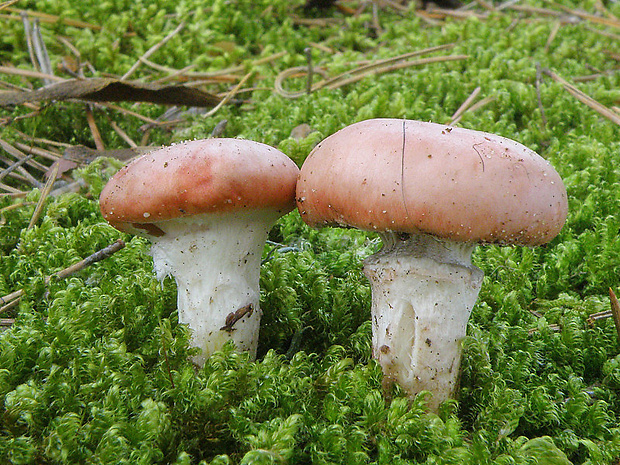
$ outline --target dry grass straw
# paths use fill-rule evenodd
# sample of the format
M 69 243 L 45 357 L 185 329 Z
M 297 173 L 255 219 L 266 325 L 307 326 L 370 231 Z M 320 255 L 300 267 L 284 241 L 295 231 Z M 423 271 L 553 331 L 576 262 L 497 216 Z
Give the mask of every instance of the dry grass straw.
M 561 84 L 565 90 L 578 100 L 616 124 L 620 125 L 620 115 L 597 101 L 580 90 L 572 84 L 550 70 L 546 69 L 542 72 L 550 77 L 555 81 Z
M 461 105 L 453 115 L 452 114 L 450 125 L 455 125 L 461 118 L 464 112 L 470 107 L 481 91 L 481 87 L 476 87 L 474 90 Z
M 121 78 L 121 80 L 126 80 L 135 72 L 142 62 L 142 59 L 146 59 L 158 50 L 169 41 L 182 30 L 185 25 L 181 23 L 170 33 L 159 42 L 153 46 L 143 54 L 125 74 Z
M 469 58 L 465 55 L 445 55 L 427 58 L 411 61 L 405 61 L 411 58 L 425 54 L 452 48 L 455 44 L 447 44 L 416 51 L 366 64 L 354 69 L 340 74 L 332 78 L 327 78 L 312 85 L 309 92 L 314 92 L 320 89 L 325 88 L 332 90 L 358 81 L 372 75 L 385 73 L 409 67 L 441 62 L 463 60 Z M 278 74 L 274 83 L 275 91 L 283 97 L 292 99 L 300 97 L 307 94 L 307 90 L 291 92 L 283 88 L 283 82 L 290 77 L 298 77 L 304 75 L 320 74 L 326 77 L 326 72 L 318 68 L 312 69 L 307 66 L 302 66 L 298 67 L 290 68 Z
M 34 187 L 40 186 L 40 183 L 21 165 L 27 164 L 43 172 L 47 171 L 47 167 L 31 159 L 32 157 L 28 158 L 25 154 L 4 140 L 0 139 L 0 148 L 18 160 L 18 165 L 11 164 L 7 159 L 3 159 L 4 162 L 10 164 L 10 168 L 12 168 L 8 174 L 10 174 L 14 170 L 19 172 L 21 176 L 20 177 Z M 15 166 L 15 168 L 11 167 Z
M 450 121 L 448 124 L 451 126 L 457 125 L 465 114 L 468 112 L 473 112 L 483 107 L 496 99 L 492 96 L 486 97 L 474 103 L 475 100 L 478 96 L 480 94 L 481 88 L 477 87 L 467 98 L 456 111 L 452 116 Z
M 205 114 L 205 118 L 213 115 L 224 105 L 232 98 L 235 96 L 240 89 L 248 80 L 255 72 L 251 71 L 246 74 L 236 86 L 213 108 Z
M 5 15 L 7 14 L 0 14 L 0 19 L 15 20 L 20 21 L 22 20 L 21 15 L 26 14 L 29 16 L 34 17 L 43 22 L 52 24 L 61 23 L 73 27 L 89 29 L 96 31 L 102 30 L 101 26 L 86 22 L 58 16 L 37 11 L 20 9 L 7 6 L 0 9 L 14 14 Z M 18 3 L 9 1 L 2 4 L 0 6 L 8 4 Z
M 36 206 L 30 221 L 26 229 L 30 229 L 34 227 L 38 221 L 42 213 L 45 202 L 51 191 L 53 185 L 57 178 L 59 170 L 59 164 L 57 161 L 53 166 L 52 170 L 48 179 L 43 187 L 39 200 Z
M 11 66 L 0 66 L 0 73 L 11 75 L 15 75 L 34 79 L 53 80 L 60 82 L 67 79 L 60 77 L 50 74 L 42 73 L 42 72 L 24 69 L 18 68 Z
M 620 28 L 620 20 L 612 15 L 607 16 L 607 17 L 595 15 L 579 10 L 570 8 L 561 4 L 548 0 L 544 0 L 544 2 L 569 14 L 590 22 L 616 28 Z
M 599 312 L 590 315 L 587 321 L 591 326 L 594 325 L 595 321 L 612 317 L 614 322 L 615 327 L 618 334 L 618 338 L 620 339 L 620 304 L 612 288 L 609 288 L 609 293 L 611 310 Z
M 44 281 L 46 286 L 54 279 L 64 279 L 89 266 L 95 263 L 103 260 L 125 247 L 125 242 L 120 239 L 80 261 L 52 275 L 46 277 Z M 13 292 L 0 298 L 0 314 L 9 310 L 17 305 L 25 293 L 23 289 Z

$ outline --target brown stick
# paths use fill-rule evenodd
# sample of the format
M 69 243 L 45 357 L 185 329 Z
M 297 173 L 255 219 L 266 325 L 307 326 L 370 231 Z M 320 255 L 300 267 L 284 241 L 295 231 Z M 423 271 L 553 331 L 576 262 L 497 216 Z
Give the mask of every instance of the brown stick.
M 541 113 L 541 123 L 543 132 L 546 131 L 547 125 L 547 121 L 542 100 L 540 88 L 540 84 L 542 80 L 542 69 L 540 63 L 536 62 L 536 75 L 535 86 L 537 97 L 538 106 Z
M 520 11 L 533 14 L 560 17 L 565 15 L 560 11 L 526 5 L 520 5 L 516 4 L 514 5 L 510 5 L 506 8 L 511 10 Z
M 557 21 L 553 26 L 545 45 L 544 49 L 546 53 L 548 53 L 552 43 L 560 29 L 562 25 L 561 21 Z
M 495 100 L 495 96 L 490 96 L 484 98 L 468 107 L 465 111 L 449 124 L 453 125 L 457 124 L 465 113 L 466 112 L 472 112 L 476 111 L 486 105 Z
M 620 305 L 616 296 L 614 292 L 610 286 L 609 291 L 611 307 L 611 311 L 618 336 L 620 339 Z
M 57 178 L 59 171 L 59 164 L 55 163 L 52 169 L 52 171 L 41 192 L 40 197 L 30 221 L 27 229 L 33 228 L 38 221 L 40 216 L 42 212 L 45 201 L 49 195 L 53 185 Z
M 37 155 L 44 158 L 55 161 L 63 157 L 55 152 L 19 142 L 14 142 L 15 147 L 27 154 L 32 155 Z M 46 172 L 48 168 L 41 164 L 41 167 L 45 168 Z
M 466 55 L 449 55 L 445 56 L 441 56 L 425 58 L 408 62 L 394 64 L 389 66 L 381 67 L 370 72 L 358 75 L 342 80 L 340 75 L 336 83 L 334 80 L 325 81 L 321 87 L 326 87 L 329 89 L 335 89 L 358 81 L 373 74 L 377 74 L 389 72 L 409 67 L 424 65 L 433 63 L 464 60 L 469 57 Z
M 10 0 L 0 3 L 0 10 L 7 8 L 12 5 L 18 2 L 20 0 Z
M 0 146 L 13 156 L 18 159 L 21 163 L 25 163 L 30 166 L 42 172 L 45 172 L 50 168 L 37 161 L 30 159 L 24 162 L 23 160 L 29 156 L 42 155 L 42 153 L 38 152 L 35 148 L 16 142 L 15 142 L 13 147 L 5 141 L 0 141 Z M 40 186 L 40 184 L 33 176 L 26 176 L 34 186 Z M 25 149 L 28 153 L 28 155 L 20 150 L 24 150 Z M 55 157 L 54 161 L 58 159 L 60 157 Z
M 611 310 L 602 311 L 590 314 L 586 321 L 587 321 L 589 325 L 593 325 L 595 321 L 608 318 L 613 317 L 615 327 L 618 333 L 620 339 L 620 304 L 613 290 L 609 287 L 609 291 Z
M 131 147 L 137 147 L 137 145 L 131 138 L 115 121 L 110 118 L 109 122 L 114 131 Z
M 96 252 L 82 260 L 56 273 L 45 278 L 45 285 L 48 286 L 52 279 L 63 279 L 95 263 L 103 260 L 125 247 L 125 242 L 119 239 L 112 244 Z M 4 305 L 0 309 L 0 314 L 16 305 L 24 294 L 24 290 L 19 290 L 2 297 L 0 297 L 0 305 Z
M 10 144 L 2 139 L 0 139 L 0 147 L 4 150 L 9 154 L 19 160 L 21 160 L 27 157 L 26 155 Z M 22 166 L 16 168 L 32 185 L 36 187 L 40 186 L 40 183 Z M 25 162 L 26 163 L 33 166 L 38 167 L 36 163 L 32 159 Z M 41 167 L 41 171 L 46 171 L 48 167 Z
M 616 124 L 620 125 L 620 116 L 611 110 L 583 92 L 558 75 L 547 69 L 546 68 L 543 72 L 559 83 L 572 95 L 578 100 L 588 106 Z
M 91 104 L 86 104 L 86 115 L 87 121 L 93 137 L 97 150 L 105 150 L 105 146 L 102 137 L 95 120 L 94 115 Z
M 369 75 L 383 73 L 411 66 L 428 64 L 433 62 L 465 59 L 467 56 L 443 56 L 435 57 L 402 63 L 406 60 L 424 54 L 444 50 L 453 47 L 455 44 L 447 44 L 438 46 L 412 52 L 370 63 L 340 74 L 332 78 L 327 78 L 312 85 L 312 92 L 325 87 L 329 89 L 335 89 L 348 84 L 359 81 Z M 307 66 L 287 69 L 279 74 L 276 78 L 274 85 L 276 92 L 283 97 L 293 99 L 306 95 L 306 91 L 292 92 L 287 91 L 283 88 L 282 84 L 285 79 L 292 76 L 307 73 Z M 326 72 L 319 68 L 315 68 L 313 72 L 326 76 Z
M 23 202 L 21 203 L 17 203 L 10 205 L 6 207 L 0 208 L 0 215 L 5 212 L 13 210 L 24 207 L 25 206 L 29 206 L 34 204 L 34 202 Z
M 0 172 L 0 181 L 3 179 L 13 171 L 31 159 L 33 155 L 30 155 L 18 161 L 7 168 L 1 171 Z
M 451 122 L 448 124 L 453 125 L 457 123 L 460 119 L 462 115 L 471 105 L 480 92 L 482 87 L 477 87 L 467 98 L 456 111 L 451 118 Z
M 88 23 L 83 21 L 75 20 L 41 12 L 36 11 L 19 9 L 18 8 L 6 7 L 6 11 L 13 13 L 20 13 L 25 12 L 29 15 L 38 18 L 41 22 L 52 23 L 56 23 L 61 22 L 69 26 L 81 28 L 85 28 L 95 30 L 102 30 L 101 26 Z M 3 18 L 10 19 L 20 19 L 9 15 L 2 15 Z
M 133 74 L 140 65 L 142 63 L 141 58 L 146 59 L 154 53 L 160 48 L 164 45 L 183 29 L 185 23 L 181 23 L 169 34 L 165 37 L 158 43 L 145 52 L 143 56 L 140 58 L 134 64 L 121 78 L 121 80 L 127 80 L 131 74 Z
M 7 196 L 7 195 L 20 197 L 25 196 L 26 196 L 27 193 L 13 187 L 0 182 L 0 189 L 1 189 L 7 192 L 8 193 L 4 193 L 0 194 L 0 196 Z
M 608 18 L 594 15 L 578 10 L 570 8 L 553 1 L 548 0 L 544 0 L 544 2 L 552 5 L 570 14 L 591 22 L 617 28 L 620 28 L 620 20 L 613 18 Z
M 0 73 L 20 76 L 32 78 L 45 79 L 52 80 L 60 82 L 67 80 L 64 78 L 36 71 L 28 70 L 17 68 L 10 66 L 0 66 Z
M 72 144 L 65 143 L 51 140 L 42 138 L 34 137 L 28 134 L 22 132 L 14 128 L 12 130 L 22 138 L 36 143 L 54 146 L 64 148 L 71 147 Z
M 251 71 L 243 77 L 240 81 L 221 101 L 213 108 L 205 114 L 205 118 L 211 116 L 214 114 L 236 94 L 243 85 L 254 73 L 254 71 Z

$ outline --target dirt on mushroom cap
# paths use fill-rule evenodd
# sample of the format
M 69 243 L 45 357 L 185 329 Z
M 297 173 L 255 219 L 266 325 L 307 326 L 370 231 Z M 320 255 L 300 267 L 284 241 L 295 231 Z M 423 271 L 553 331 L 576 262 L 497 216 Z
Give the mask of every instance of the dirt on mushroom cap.
M 536 153 L 519 143 L 493 134 L 425 122 L 394 119 L 373 119 L 350 125 L 321 142 L 308 157 L 301 170 L 297 188 L 298 209 L 307 224 L 350 226 L 370 230 L 426 233 L 457 241 L 536 245 L 548 242 L 560 232 L 567 215 L 567 196 L 563 182 L 552 166 Z
M 270 146 L 252 141 L 233 139 L 208 139 L 185 142 L 162 148 L 140 157 L 122 169 L 111 179 L 102 192 L 100 200 L 102 213 L 105 219 L 121 229 L 123 224 L 144 224 L 207 212 L 224 212 L 242 208 L 271 208 L 286 213 L 294 208 L 295 184 L 298 172 L 297 166 L 285 154 Z

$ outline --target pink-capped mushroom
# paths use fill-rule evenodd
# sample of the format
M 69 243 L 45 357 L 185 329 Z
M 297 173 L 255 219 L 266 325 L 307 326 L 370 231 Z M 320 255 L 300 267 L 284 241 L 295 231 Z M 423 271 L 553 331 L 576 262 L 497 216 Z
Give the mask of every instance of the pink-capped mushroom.
M 310 226 L 344 226 L 379 232 L 383 242 L 383 249 L 365 260 L 364 271 L 371 284 L 372 300 L 373 355 L 381 365 L 387 382 L 396 382 L 412 395 L 426 390 L 434 393 L 428 407 L 436 409 L 443 400 L 453 397 L 457 388 L 463 340 L 468 320 L 482 283 L 483 272 L 469 261 L 474 247 L 481 243 L 513 244 L 535 246 L 547 243 L 559 233 L 567 216 L 567 194 L 561 178 L 550 164 L 530 149 L 514 141 L 492 134 L 432 123 L 394 119 L 373 119 L 353 124 L 328 137 L 311 152 L 301 169 L 297 186 L 297 206 L 302 217 Z
M 295 208 L 295 184 L 299 170 L 292 160 L 274 148 L 254 141 L 231 139 L 208 139 L 185 142 L 156 150 L 131 162 L 112 177 L 101 193 L 100 206 L 104 218 L 117 229 L 146 237 L 151 241 L 155 272 L 160 280 L 170 274 L 177 282 L 179 322 L 187 324 L 192 332 L 192 344 L 202 350 L 193 361 L 200 365 L 229 339 L 234 340 L 238 350 L 256 354 L 261 313 L 259 306 L 259 278 L 261 257 L 268 233 L 278 218 Z

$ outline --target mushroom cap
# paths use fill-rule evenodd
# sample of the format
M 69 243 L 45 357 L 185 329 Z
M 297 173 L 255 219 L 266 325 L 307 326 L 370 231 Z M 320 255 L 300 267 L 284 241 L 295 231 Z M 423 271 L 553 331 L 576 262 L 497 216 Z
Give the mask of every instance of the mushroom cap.
M 243 209 L 271 209 L 284 214 L 295 208 L 295 185 L 299 169 L 291 159 L 273 147 L 253 141 L 234 139 L 218 138 L 184 142 L 158 149 L 132 161 L 113 176 L 103 190 L 100 197 L 100 208 L 105 219 L 116 228 L 130 233 L 145 232 L 158 236 L 158 229 L 148 225 L 162 221 L 205 213 L 223 213 Z
M 334 225 L 355 227 L 359 229 L 408 233 L 426 233 L 454 241 L 533 245 L 545 244 L 557 235 L 565 222 L 568 208 L 566 191 L 560 176 L 547 161 L 520 143 L 493 134 L 432 123 L 398 119 L 373 119 L 353 124 L 328 137 L 314 148 L 302 166 L 297 185 L 297 206 L 304 221 L 312 226 Z

